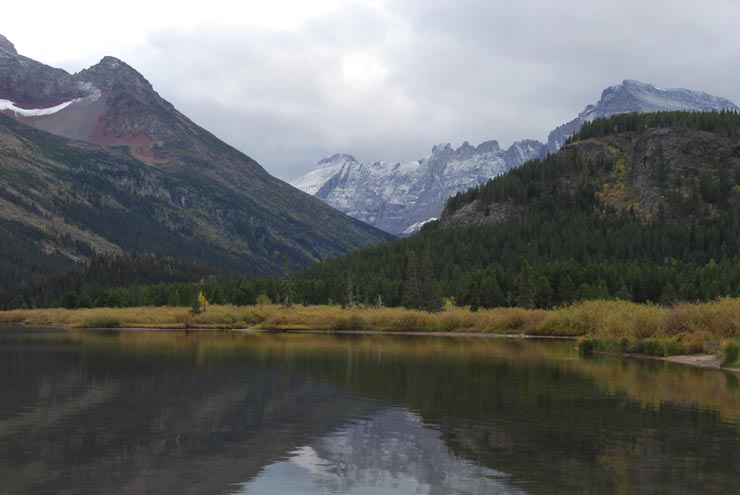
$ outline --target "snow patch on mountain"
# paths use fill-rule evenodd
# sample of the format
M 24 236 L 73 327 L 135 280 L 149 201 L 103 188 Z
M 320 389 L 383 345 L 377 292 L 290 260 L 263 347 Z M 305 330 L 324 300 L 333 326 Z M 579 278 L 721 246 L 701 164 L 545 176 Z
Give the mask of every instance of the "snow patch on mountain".
M 81 100 L 82 99 L 77 98 L 49 108 L 33 109 L 28 109 L 17 107 L 13 101 L 4 99 L 0 99 L 0 111 L 10 111 L 25 117 L 35 117 L 49 115 L 56 113 Z
M 423 221 L 417 222 L 409 226 L 402 234 L 407 235 L 413 234 L 421 229 L 425 225 L 431 222 L 438 220 L 438 217 L 432 217 Z

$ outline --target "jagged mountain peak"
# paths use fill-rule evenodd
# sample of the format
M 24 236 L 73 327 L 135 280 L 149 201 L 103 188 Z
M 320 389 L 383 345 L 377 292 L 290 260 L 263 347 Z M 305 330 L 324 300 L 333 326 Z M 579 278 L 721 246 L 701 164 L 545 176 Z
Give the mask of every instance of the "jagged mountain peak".
M 432 150 L 433 153 L 439 150 L 439 151 L 447 149 L 451 149 L 451 144 L 449 143 L 438 143 L 440 144 L 433 145 Z
M 475 149 L 479 152 L 485 153 L 486 152 L 496 152 L 501 151 L 500 145 L 497 140 L 491 140 L 480 143 L 479 146 Z
M 318 166 L 333 164 L 339 162 L 357 162 L 356 158 L 353 155 L 340 153 L 337 153 L 322 159 L 318 162 Z
M 75 77 L 81 80 L 88 81 L 103 90 L 110 90 L 120 88 L 136 88 L 152 91 L 153 87 L 141 74 L 132 67 L 121 60 L 111 56 L 105 56 L 96 64 L 77 73 Z
M 0 34 L 0 56 L 4 53 L 7 54 L 17 56 L 18 54 L 13 43 L 9 41 L 6 37 Z

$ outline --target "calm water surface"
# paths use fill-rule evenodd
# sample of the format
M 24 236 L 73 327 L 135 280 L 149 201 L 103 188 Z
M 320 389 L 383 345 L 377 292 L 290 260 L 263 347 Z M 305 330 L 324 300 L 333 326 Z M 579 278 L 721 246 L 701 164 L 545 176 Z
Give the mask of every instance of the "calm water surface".
M 428 494 L 707 494 L 740 493 L 740 387 L 737 375 L 653 361 L 639 361 L 613 357 L 581 358 L 570 341 L 535 341 L 471 338 L 247 334 L 218 332 L 149 332 L 0 329 L 0 494 Z

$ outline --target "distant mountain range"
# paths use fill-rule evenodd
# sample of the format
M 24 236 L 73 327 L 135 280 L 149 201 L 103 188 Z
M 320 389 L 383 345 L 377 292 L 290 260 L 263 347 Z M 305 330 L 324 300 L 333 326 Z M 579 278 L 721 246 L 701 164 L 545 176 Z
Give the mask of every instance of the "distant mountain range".
M 586 122 L 623 113 L 643 113 L 674 110 L 687 111 L 740 110 L 734 103 L 726 99 L 699 92 L 682 89 L 666 89 L 632 80 L 626 80 L 619 84 L 605 89 L 597 103 L 586 107 L 576 118 L 550 132 L 547 143 L 531 140 L 518 141 L 504 151 L 496 141 L 485 142 L 475 147 L 466 142 L 455 150 L 448 144 L 435 145 L 430 156 L 414 161 L 397 163 L 379 162 L 363 164 L 350 155 L 340 154 L 321 160 L 314 170 L 291 183 L 296 187 L 316 197 L 347 214 L 393 234 L 400 235 L 413 233 L 429 220 L 440 216 L 446 199 L 451 195 L 482 183 L 530 160 L 554 153 Z
M 71 266 L 96 254 L 151 253 L 254 275 L 280 274 L 286 256 L 292 266 L 302 266 L 391 238 L 387 234 L 343 214 L 268 174 L 259 164 L 192 122 L 158 94 L 143 76 L 121 60 L 105 56 L 99 63 L 74 75 L 19 55 L 10 41 L 0 35 L 0 269 L 0 287 Z

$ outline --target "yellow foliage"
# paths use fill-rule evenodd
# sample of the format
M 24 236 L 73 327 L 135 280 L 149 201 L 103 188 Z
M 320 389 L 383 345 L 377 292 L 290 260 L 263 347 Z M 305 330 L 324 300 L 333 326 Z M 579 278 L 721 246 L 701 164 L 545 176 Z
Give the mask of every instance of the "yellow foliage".
M 357 308 L 348 310 L 335 306 L 296 306 L 285 308 L 279 305 L 238 306 L 228 305 L 211 305 L 203 297 L 199 302 L 210 311 L 192 316 L 187 308 L 168 307 L 16 310 L 0 312 L 0 325 L 147 328 L 250 328 L 280 330 L 314 330 L 329 331 L 374 330 L 384 332 L 455 332 L 548 335 L 555 336 L 586 336 L 634 342 L 655 338 L 665 343 L 672 343 L 691 352 L 718 352 L 724 343 L 740 339 L 740 299 L 727 298 L 708 303 L 694 304 L 684 303 L 669 307 L 639 304 L 623 301 L 591 301 L 553 310 L 530 310 L 519 308 L 482 309 L 476 312 L 449 305 L 440 313 L 430 313 L 400 308 Z

